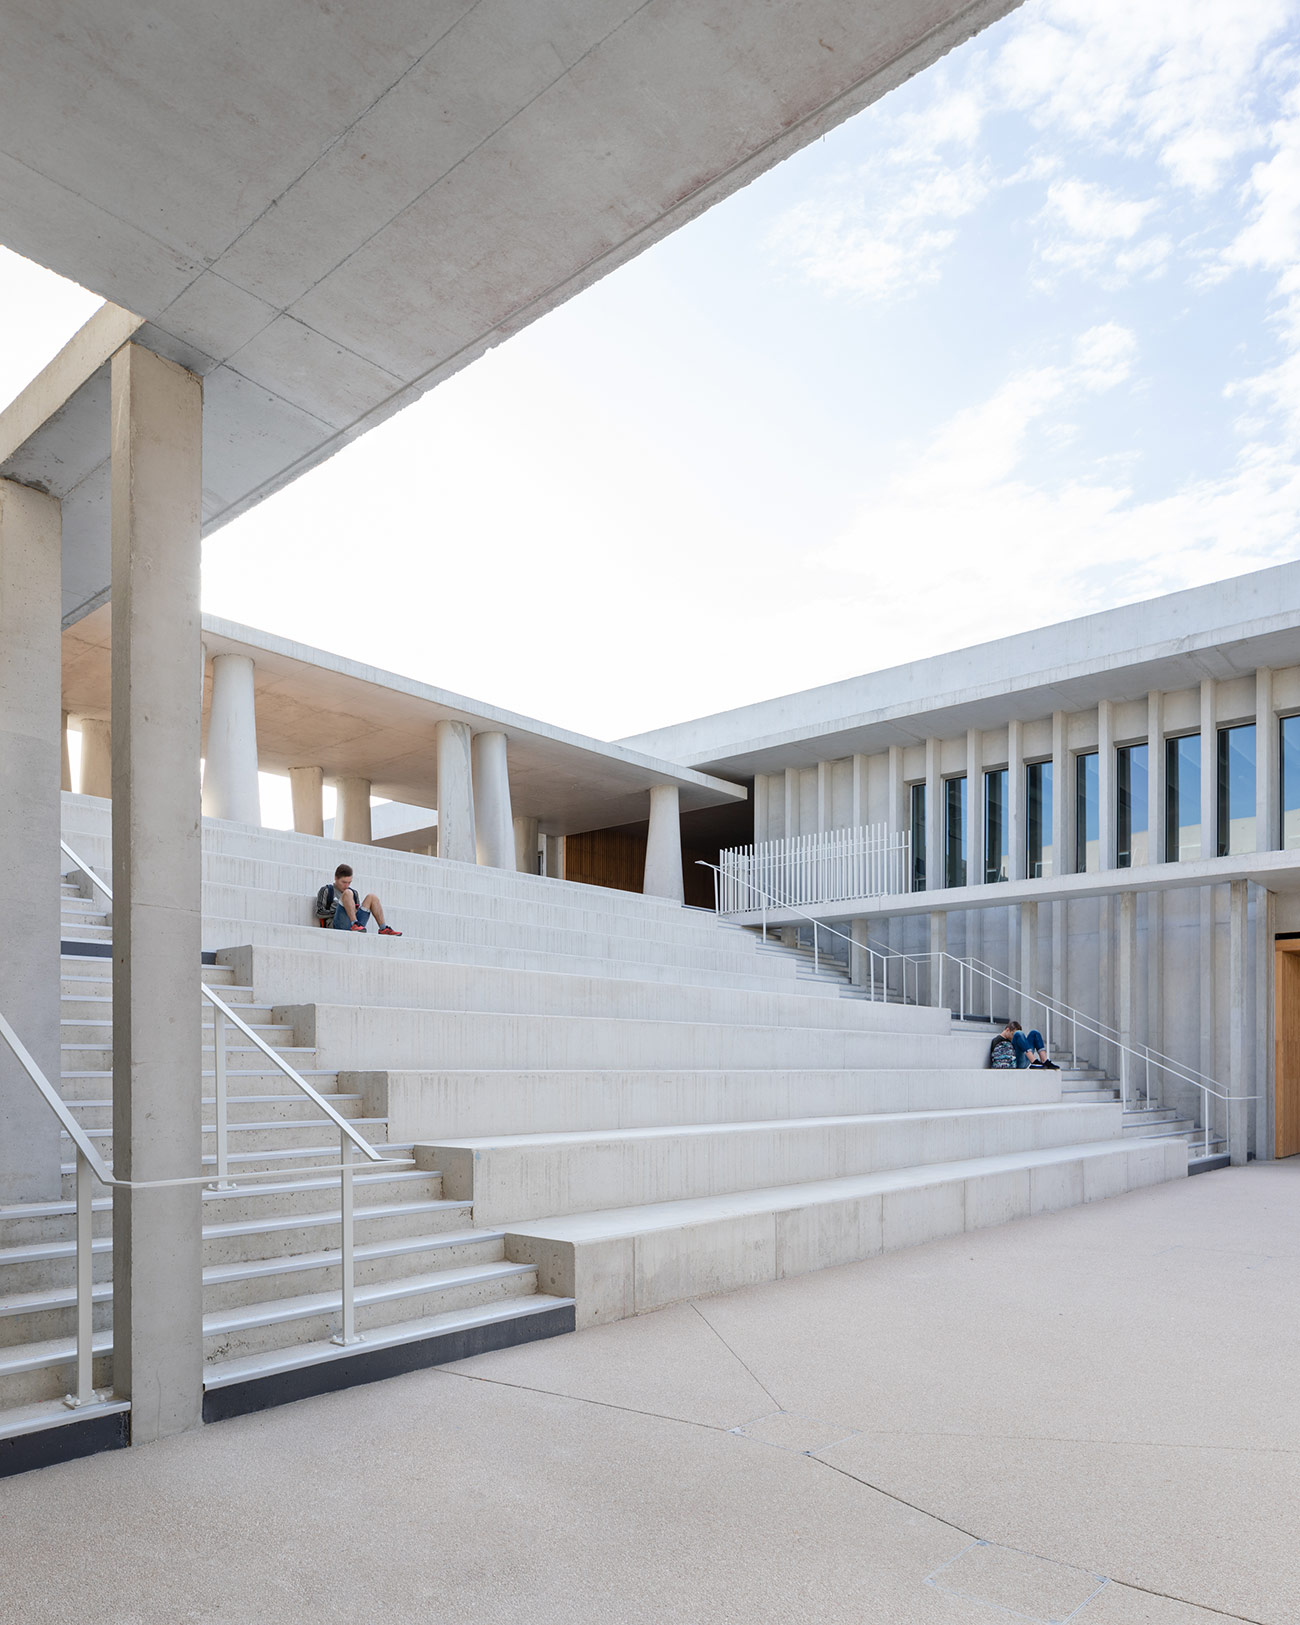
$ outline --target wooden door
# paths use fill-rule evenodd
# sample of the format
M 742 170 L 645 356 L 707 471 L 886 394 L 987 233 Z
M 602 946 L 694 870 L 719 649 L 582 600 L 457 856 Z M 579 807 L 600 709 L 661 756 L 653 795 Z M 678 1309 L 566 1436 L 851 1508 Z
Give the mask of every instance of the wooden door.
M 1277 944 L 1275 958 L 1275 1155 L 1279 1158 L 1300 1154 L 1300 940 Z

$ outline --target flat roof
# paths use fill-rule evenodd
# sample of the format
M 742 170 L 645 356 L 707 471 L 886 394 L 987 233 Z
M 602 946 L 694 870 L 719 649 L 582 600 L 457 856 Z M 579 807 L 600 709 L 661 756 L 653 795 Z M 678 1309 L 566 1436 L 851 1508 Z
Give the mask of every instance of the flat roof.
M 474 731 L 503 731 L 508 737 L 509 776 L 514 814 L 539 818 L 545 833 L 563 835 L 643 820 L 648 814 L 647 791 L 654 785 L 676 784 L 684 812 L 747 800 L 746 788 L 620 745 L 599 741 L 457 694 L 237 623 L 203 616 L 202 635 L 209 657 L 230 652 L 253 659 L 260 767 L 282 773 L 295 766 L 320 766 L 330 778 L 352 775 L 371 779 L 374 795 L 424 808 L 438 806 L 433 726 L 444 718 L 468 723 Z M 105 719 L 110 715 L 111 610 L 107 605 L 63 633 L 63 706 L 76 716 Z M 210 701 L 211 669 L 204 666 L 204 725 Z
M 203 525 L 212 532 L 507 338 L 891 89 L 1018 4 L 1018 0 L 805 0 L 797 7 L 718 0 L 499 0 L 282 1 L 237 12 L 199 0 L 167 0 L 144 11 L 130 0 L 62 0 L 57 9 L 23 0 L 6 8 L 0 67 L 0 229 L 5 245 L 100 294 L 136 322 L 134 339 L 201 376 L 205 385 Z M 105 478 L 106 417 L 74 410 L 27 442 L 0 434 L 0 473 L 76 499 L 64 512 L 68 579 L 82 596 L 67 611 L 87 613 L 107 585 Z M 93 371 L 80 388 L 101 395 L 104 381 Z
M 1264 667 L 1300 664 L 1300 562 L 1293 561 L 1204 586 L 1192 588 L 627 737 L 622 744 L 739 777 L 925 741 L 926 737 L 955 738 L 970 728 L 992 729 L 1062 711 L 1085 711 L 1103 700 L 1124 700 L 1153 689 L 1166 692 L 1195 687 L 1205 678 L 1227 679 Z

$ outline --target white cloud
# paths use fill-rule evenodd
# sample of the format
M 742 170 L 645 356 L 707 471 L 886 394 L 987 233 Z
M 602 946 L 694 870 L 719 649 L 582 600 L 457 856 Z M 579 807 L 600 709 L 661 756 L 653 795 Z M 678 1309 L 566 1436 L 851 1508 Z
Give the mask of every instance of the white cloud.
M 1051 270 L 1098 276 L 1107 285 L 1116 286 L 1135 275 L 1155 273 L 1162 267 L 1171 247 L 1167 237 L 1155 237 L 1127 248 L 1157 205 L 1156 199 L 1131 199 L 1103 185 L 1073 177 L 1055 180 L 1048 186 L 1046 202 L 1039 218 L 1043 233 L 1036 246 L 1040 265 Z
M 934 163 L 918 176 L 903 175 L 903 149 L 896 149 L 881 165 L 838 180 L 822 197 L 796 206 L 779 221 L 769 240 L 813 282 L 828 290 L 876 300 L 910 292 L 938 280 L 944 254 L 956 239 L 954 223 L 977 208 L 988 192 L 988 180 L 977 165 L 966 163 L 950 168 Z

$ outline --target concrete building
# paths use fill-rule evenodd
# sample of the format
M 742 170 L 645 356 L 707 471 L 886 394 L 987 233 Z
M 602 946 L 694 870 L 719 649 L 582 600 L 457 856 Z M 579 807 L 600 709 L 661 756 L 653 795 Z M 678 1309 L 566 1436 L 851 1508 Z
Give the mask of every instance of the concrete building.
M 0 841 L 28 902 L 21 951 L 0 960 L 0 1471 L 154 1438 L 285 1400 L 1184 1176 L 1199 1127 L 1203 1152 L 1285 1149 L 1285 1113 L 1254 1098 L 1272 1006 L 1267 972 L 1292 862 L 1283 813 L 1294 626 L 1263 593 L 1228 627 L 1221 608 L 1099 661 L 1085 635 L 973 653 L 671 731 L 669 745 L 601 742 L 199 613 L 200 540 L 476 357 L 1009 10 L 1009 0 L 811 0 L 796 10 L 706 0 L 613 4 L 284 7 L 242 20 L 237 52 L 222 11 L 174 0 L 143 28 L 131 7 L 72 3 L 53 29 L 42 7 L 17 6 L 0 57 L 0 221 L 7 243 L 109 301 L 0 417 Z M 877 826 L 832 854 L 799 848 L 801 885 L 838 863 L 858 889 L 784 914 L 763 903 L 783 942 L 689 904 L 700 857 L 735 878 L 738 848 Z M 1025 1012 L 1075 998 L 1066 1070 L 987 1072 L 988 1016 L 1013 996 Z M 343 856 L 403 927 L 400 940 L 317 929 L 310 899 Z M 1147 832 L 1173 807 L 1178 862 L 1136 846 L 1140 743 L 1147 743 Z M 374 798 L 421 810 L 412 851 L 375 843 Z M 289 775 L 295 829 L 261 827 L 258 769 Z M 894 883 L 916 807 L 928 881 L 925 895 Z M 848 961 L 826 963 L 824 921 L 850 920 Z M 1256 723 L 1254 813 L 1240 791 L 1249 722 Z M 81 730 L 81 785 L 71 787 L 67 727 Z M 337 788 L 336 828 L 324 839 L 322 785 Z M 1177 1002 L 1196 942 L 1195 1007 Z M 1179 1088 L 1213 1097 L 1198 1121 Z

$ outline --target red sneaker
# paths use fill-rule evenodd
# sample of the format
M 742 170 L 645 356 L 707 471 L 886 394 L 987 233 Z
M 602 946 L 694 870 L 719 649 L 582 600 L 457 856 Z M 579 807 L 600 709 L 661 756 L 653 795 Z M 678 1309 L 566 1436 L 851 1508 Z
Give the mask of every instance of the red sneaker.
M 365 935 L 365 926 L 359 923 L 353 923 L 350 928 L 352 932 L 359 932 Z
M 379 928 L 378 934 L 381 935 L 395 936 L 400 937 L 403 933 L 389 926 L 386 925 Z

